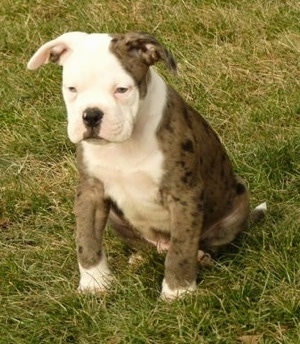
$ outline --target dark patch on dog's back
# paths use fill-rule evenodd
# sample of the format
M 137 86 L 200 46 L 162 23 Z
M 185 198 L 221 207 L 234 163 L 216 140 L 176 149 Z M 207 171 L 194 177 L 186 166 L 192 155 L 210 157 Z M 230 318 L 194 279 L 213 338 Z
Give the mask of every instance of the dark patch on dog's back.
M 175 162 L 178 167 L 185 168 L 185 164 L 186 165 L 184 161 L 180 160 L 181 161 L 177 161 Z
M 181 147 L 183 150 L 190 153 L 194 153 L 194 147 L 193 142 L 189 139 L 185 140 L 183 143 L 182 141 Z
M 246 192 L 246 188 L 245 185 L 241 184 L 242 183 L 237 183 L 236 188 L 236 192 L 239 196 L 240 195 Z
M 181 181 L 185 184 L 190 185 L 192 183 L 193 177 L 193 172 L 191 171 L 186 171 L 182 177 L 181 176 Z

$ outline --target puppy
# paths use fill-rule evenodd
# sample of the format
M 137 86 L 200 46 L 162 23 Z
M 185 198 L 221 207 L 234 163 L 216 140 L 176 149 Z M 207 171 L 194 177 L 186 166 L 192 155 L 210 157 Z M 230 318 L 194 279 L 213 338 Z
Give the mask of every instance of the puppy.
M 76 241 L 80 276 L 79 291 L 104 291 L 113 281 L 103 247 L 103 233 L 108 221 L 119 234 L 131 242 L 145 241 L 166 252 L 165 269 L 161 297 L 168 299 L 173 299 L 187 292 L 195 290 L 199 251 L 214 251 L 235 239 L 238 234 L 246 228 L 250 217 L 248 192 L 244 181 L 233 172 L 232 165 L 219 138 L 204 118 L 185 101 L 151 66 L 162 60 L 171 71 L 176 72 L 176 63 L 171 53 L 167 50 L 151 35 L 144 33 L 108 34 L 70 32 L 48 42 L 40 47 L 28 62 L 28 69 L 36 69 L 47 62 L 55 62 L 63 66 L 62 91 L 67 110 L 68 126 L 68 135 L 71 141 L 77 145 L 77 156 L 80 181 L 75 202 L 75 209 L 77 228 Z M 264 212 L 264 204 L 255 209 L 255 213 Z

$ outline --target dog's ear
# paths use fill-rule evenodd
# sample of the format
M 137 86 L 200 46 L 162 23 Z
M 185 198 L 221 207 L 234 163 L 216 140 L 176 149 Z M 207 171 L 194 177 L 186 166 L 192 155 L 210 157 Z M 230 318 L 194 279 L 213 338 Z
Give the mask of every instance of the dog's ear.
M 70 32 L 62 35 L 53 40 L 50 41 L 41 46 L 30 59 L 27 65 L 27 69 L 34 70 L 38 68 L 43 64 L 50 62 L 54 62 L 63 65 L 65 60 L 69 56 L 72 51 L 73 47 L 78 43 L 80 39 L 87 35 L 87 33 L 79 32 Z
M 165 48 L 151 35 L 147 33 L 137 32 L 133 32 L 122 35 L 117 35 L 113 38 L 112 43 L 115 47 L 115 49 L 120 51 L 121 53 L 124 52 L 136 57 L 142 61 L 145 65 L 150 66 L 156 63 L 157 61 L 162 60 L 171 71 L 175 73 L 177 72 L 177 66 L 176 61 L 172 54 Z

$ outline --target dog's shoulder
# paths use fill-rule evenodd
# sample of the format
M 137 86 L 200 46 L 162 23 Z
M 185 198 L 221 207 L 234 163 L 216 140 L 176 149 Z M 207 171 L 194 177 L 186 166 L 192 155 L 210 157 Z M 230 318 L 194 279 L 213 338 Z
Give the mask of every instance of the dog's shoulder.
M 164 111 L 160 125 L 157 132 L 159 140 L 169 146 L 173 146 L 178 152 L 182 152 L 197 153 L 204 149 L 218 149 L 222 145 L 218 136 L 214 130 L 209 124 L 205 118 L 185 101 L 179 93 L 170 86 L 168 86 L 167 97 Z
M 168 94 L 164 111 L 160 125 L 157 132 L 159 144 L 166 157 L 170 170 L 176 170 L 182 167 L 195 171 L 199 165 L 205 168 L 209 165 L 214 164 L 216 169 L 221 165 L 228 164 L 228 168 L 232 168 L 224 147 L 217 134 L 207 121 L 202 115 L 189 105 L 185 101 L 173 88 L 168 87 Z

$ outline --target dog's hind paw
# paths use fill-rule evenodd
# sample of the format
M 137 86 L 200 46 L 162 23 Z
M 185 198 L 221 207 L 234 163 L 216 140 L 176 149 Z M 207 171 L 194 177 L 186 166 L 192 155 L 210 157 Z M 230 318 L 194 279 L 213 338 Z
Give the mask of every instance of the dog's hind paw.
M 214 261 L 210 255 L 210 254 L 205 252 L 201 250 L 198 250 L 198 255 L 197 259 L 200 266 L 205 267 L 212 267 L 214 265 Z

